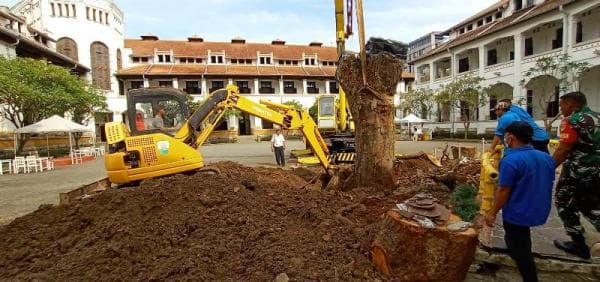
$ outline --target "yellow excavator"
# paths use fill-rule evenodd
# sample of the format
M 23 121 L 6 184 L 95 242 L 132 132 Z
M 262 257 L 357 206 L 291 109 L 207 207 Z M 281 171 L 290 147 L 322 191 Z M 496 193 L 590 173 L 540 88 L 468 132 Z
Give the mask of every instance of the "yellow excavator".
M 141 180 L 197 170 L 204 166 L 203 158 L 198 149 L 205 141 L 228 109 L 235 109 L 274 123 L 285 129 L 299 129 L 320 163 L 326 170 L 331 167 L 328 158 L 329 151 L 318 130 L 317 125 L 306 110 L 297 111 L 293 107 L 262 100 L 257 103 L 241 95 L 236 85 L 229 85 L 224 89 L 218 90 L 210 94 L 198 110 L 189 116 L 186 94 L 175 88 L 149 88 L 134 90 L 127 93 L 127 117 L 125 123 L 117 122 L 106 123 L 105 130 L 109 151 L 105 158 L 105 166 L 111 183 L 124 184 Z

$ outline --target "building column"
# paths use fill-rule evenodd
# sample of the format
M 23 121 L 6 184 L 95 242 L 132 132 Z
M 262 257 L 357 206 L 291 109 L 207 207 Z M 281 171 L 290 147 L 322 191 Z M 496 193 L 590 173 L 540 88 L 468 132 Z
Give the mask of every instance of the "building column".
M 230 78 L 228 80 L 228 85 L 229 85 L 233 84 L 233 80 L 234 79 Z
M 203 95 L 207 95 L 209 93 L 207 93 L 208 91 L 206 78 L 202 77 L 201 80 L 201 92 Z
M 564 13 L 563 15 L 562 22 L 563 33 L 562 44 L 562 49 L 563 53 L 567 53 L 570 47 L 570 42 L 571 42 L 570 38 L 572 33 L 571 32 L 571 21 L 572 23 L 571 17 L 568 13 Z
M 259 81 L 256 77 L 254 80 L 254 94 L 259 94 Z
M 427 64 L 429 68 L 429 80 L 428 82 L 430 90 L 432 87 L 433 89 L 434 80 L 434 76 L 435 74 L 433 68 L 433 63 L 428 63 L 430 64 Z
M 485 50 L 485 46 L 481 46 L 478 48 L 479 62 L 479 75 L 483 75 L 485 71 Z
M 517 101 L 524 97 L 526 101 L 526 93 L 523 97 L 522 93 L 524 88 L 520 85 L 520 81 L 522 78 L 522 70 L 521 72 L 522 67 L 523 47 L 523 37 L 521 33 L 514 35 L 514 73 L 513 78 L 514 76 L 512 87 L 513 85 L 513 102 Z
M 306 95 L 307 93 L 307 79 L 302 79 L 303 89 L 303 95 Z
M 179 85 L 178 80 L 177 78 L 173 78 L 172 80 L 173 88 L 178 89 L 179 89 Z
M 143 87 L 146 88 L 150 87 L 149 79 L 147 78 L 143 78 Z
M 283 78 L 281 78 L 278 80 L 279 84 L 279 94 L 282 95 L 284 94 L 284 83 Z
M 329 80 L 325 80 L 325 89 L 326 87 L 325 92 L 326 94 L 330 94 L 330 82 Z
M 458 69 L 457 66 L 457 62 L 456 57 L 454 53 L 455 52 L 451 52 L 450 65 L 450 70 L 451 74 L 450 75 L 453 79 L 456 77 Z

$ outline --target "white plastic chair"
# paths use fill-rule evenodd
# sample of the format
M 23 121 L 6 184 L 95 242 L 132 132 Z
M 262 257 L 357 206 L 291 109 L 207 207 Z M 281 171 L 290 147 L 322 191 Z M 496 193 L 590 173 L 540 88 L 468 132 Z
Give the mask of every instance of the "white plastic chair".
M 31 170 L 32 168 L 37 172 L 41 171 L 41 165 L 38 161 L 37 157 L 33 156 L 29 156 L 25 158 L 26 162 L 26 166 L 28 174 Z
M 83 159 L 84 153 L 80 150 L 72 150 L 71 152 L 71 156 L 72 164 L 78 164 L 83 163 Z
M 48 158 L 46 161 L 46 170 L 53 170 L 54 168 L 54 162 L 52 158 Z
M 24 174 L 28 172 L 28 169 L 26 163 L 25 157 L 15 157 L 15 158 L 13 161 L 13 172 L 17 175 L 22 168 Z

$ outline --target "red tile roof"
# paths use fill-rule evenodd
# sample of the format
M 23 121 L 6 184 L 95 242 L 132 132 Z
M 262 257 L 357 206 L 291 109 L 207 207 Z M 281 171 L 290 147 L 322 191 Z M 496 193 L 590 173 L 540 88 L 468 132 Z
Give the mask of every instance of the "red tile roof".
M 449 48 L 456 47 L 482 37 L 487 36 L 504 29 L 526 21 L 535 17 L 558 9 L 562 5 L 567 5 L 578 0 L 546 0 L 546 1 L 538 5 L 525 8 L 515 12 L 511 15 L 498 20 L 489 25 L 482 27 L 460 35 L 455 38 L 448 41 L 431 50 L 415 60 L 417 62 L 434 55 L 445 52 Z
M 240 43 L 218 42 L 192 42 L 177 40 L 155 40 L 125 39 L 125 48 L 132 48 L 132 56 L 154 56 L 155 50 L 160 51 L 173 51 L 175 57 L 196 57 L 207 58 L 209 50 L 212 52 L 224 52 L 227 58 L 244 59 L 248 59 L 257 58 L 257 53 L 272 53 L 275 60 L 281 59 L 294 60 L 302 60 L 303 55 L 317 55 L 320 61 L 337 61 L 337 49 L 333 47 L 293 45 L 285 45 L 261 43 Z

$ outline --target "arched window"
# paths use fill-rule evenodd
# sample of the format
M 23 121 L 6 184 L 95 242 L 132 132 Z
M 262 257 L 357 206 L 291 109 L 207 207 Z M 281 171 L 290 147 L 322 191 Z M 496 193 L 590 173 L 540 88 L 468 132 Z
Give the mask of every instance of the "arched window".
M 122 68 L 122 57 L 121 50 L 119 49 L 117 49 L 116 53 L 117 59 L 116 57 L 117 66 L 117 70 L 123 69 Z
M 67 37 L 63 37 L 58 40 L 56 44 L 56 48 L 57 52 L 66 56 L 76 61 L 78 61 L 78 54 L 77 43 L 72 39 Z
M 90 47 L 90 52 L 92 75 L 92 80 L 93 84 L 102 89 L 106 90 L 110 90 L 111 87 L 110 82 L 110 69 L 109 52 L 108 48 L 104 43 L 100 42 L 93 42 Z

